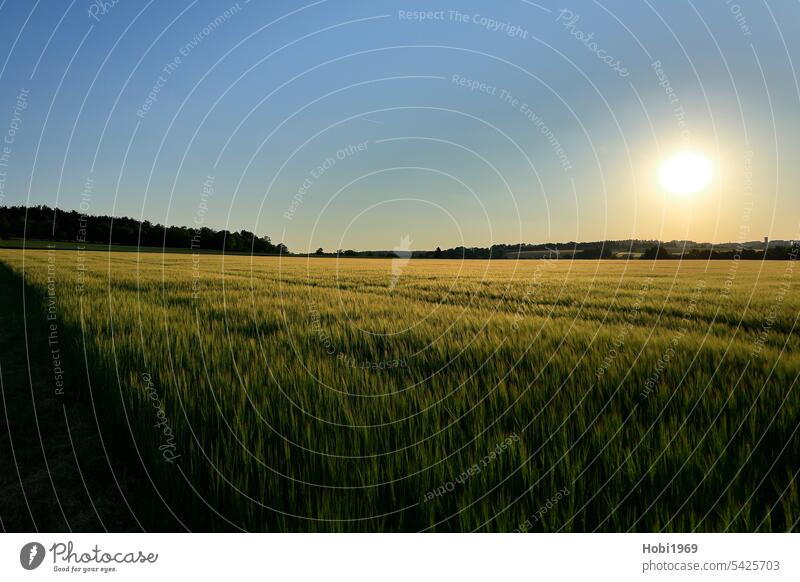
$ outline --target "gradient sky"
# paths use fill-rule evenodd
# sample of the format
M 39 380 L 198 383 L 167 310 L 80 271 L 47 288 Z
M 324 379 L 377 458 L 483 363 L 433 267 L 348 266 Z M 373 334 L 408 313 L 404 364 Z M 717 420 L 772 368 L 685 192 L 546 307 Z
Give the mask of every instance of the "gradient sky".
M 0 0 L 0 130 L 7 139 L 0 204 L 45 204 L 106 213 L 174 224 L 253 230 L 285 242 L 291 250 L 396 247 L 407 233 L 414 249 L 500 243 L 646 238 L 728 241 L 800 237 L 800 90 L 793 65 L 800 65 L 800 3 L 793 1 L 740 2 L 685 0 L 529 2 L 525 0 L 439 2 L 270 1 L 118 2 Z M 659 160 L 688 147 L 711 157 L 716 175 L 709 190 L 685 200 L 663 192 L 655 179 Z M 434 18 L 420 22 L 406 17 L 410 11 L 435 11 Z M 210 176 L 214 196 L 202 196 Z M 458 80 L 485 84 L 472 89 Z

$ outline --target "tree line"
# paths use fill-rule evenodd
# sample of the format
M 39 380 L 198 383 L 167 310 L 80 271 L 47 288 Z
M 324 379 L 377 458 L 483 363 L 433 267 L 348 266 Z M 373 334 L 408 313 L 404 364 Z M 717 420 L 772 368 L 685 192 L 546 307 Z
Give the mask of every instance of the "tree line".
M 750 249 L 746 248 L 717 250 L 718 249 L 694 249 L 675 254 L 670 252 L 662 246 L 654 246 L 647 250 L 640 258 L 650 260 L 772 260 L 796 260 L 800 252 L 800 245 L 796 242 L 790 245 L 770 247 L 765 250 L 761 249 Z
M 146 220 L 142 221 L 127 217 L 114 217 L 106 215 L 87 215 L 74 211 L 67 211 L 40 205 L 31 207 L 21 206 L 0 207 L 0 239 L 23 238 L 38 240 L 73 241 L 87 243 L 192 249 L 269 254 L 288 254 L 288 248 L 281 243 L 274 244 L 268 235 L 260 236 L 246 230 L 234 231 L 213 229 L 206 227 L 166 226 Z

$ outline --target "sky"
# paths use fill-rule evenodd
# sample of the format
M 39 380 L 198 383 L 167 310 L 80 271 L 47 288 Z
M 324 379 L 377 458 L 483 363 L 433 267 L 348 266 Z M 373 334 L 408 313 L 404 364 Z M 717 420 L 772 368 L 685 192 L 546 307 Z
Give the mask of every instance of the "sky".
M 688 239 L 713 242 L 800 238 L 800 88 L 795 66 L 800 66 L 800 3 L 793 1 L 672 0 L 531 2 L 526 0 L 482 1 L 178 1 L 84 0 L 64 1 L 0 0 L 0 205 L 39 204 L 180 225 L 249 230 L 287 244 L 291 251 L 479 246 L 502 243 L 620 239 Z M 687 149 L 709 158 L 714 176 L 707 189 L 687 198 L 664 191 L 656 177 L 660 161 Z

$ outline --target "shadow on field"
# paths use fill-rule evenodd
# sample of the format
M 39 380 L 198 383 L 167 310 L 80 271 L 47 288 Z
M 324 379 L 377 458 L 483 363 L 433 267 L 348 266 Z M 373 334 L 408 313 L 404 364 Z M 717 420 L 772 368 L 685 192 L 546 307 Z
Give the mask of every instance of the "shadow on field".
M 23 281 L 21 276 L 0 261 L 0 462 L 0 527 L 5 531 L 81 532 L 180 531 L 184 528 L 166 512 L 158 500 L 126 433 L 108 412 L 93 400 L 87 385 L 84 354 L 77 349 L 80 332 L 59 320 L 54 334 L 47 317 L 46 297 Z M 209 524 L 194 522 L 191 527 L 203 527 Z

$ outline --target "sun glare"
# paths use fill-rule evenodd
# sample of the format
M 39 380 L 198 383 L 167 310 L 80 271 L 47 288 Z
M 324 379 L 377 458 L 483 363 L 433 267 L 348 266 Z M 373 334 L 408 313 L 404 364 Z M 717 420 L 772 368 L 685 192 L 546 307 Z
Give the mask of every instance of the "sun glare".
M 662 162 L 659 171 L 659 179 L 663 188 L 676 195 L 687 196 L 697 193 L 707 187 L 713 176 L 712 165 L 709 159 L 699 153 L 687 151 L 679 153 Z

